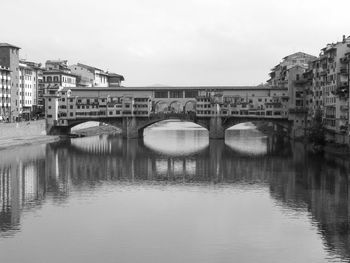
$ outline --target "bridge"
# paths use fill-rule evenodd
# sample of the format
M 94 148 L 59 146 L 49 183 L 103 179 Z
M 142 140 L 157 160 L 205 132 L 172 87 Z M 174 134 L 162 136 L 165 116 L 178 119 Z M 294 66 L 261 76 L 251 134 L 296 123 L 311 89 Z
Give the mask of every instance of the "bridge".
M 260 121 L 271 122 L 277 127 L 281 127 L 286 131 L 290 132 L 292 124 L 288 111 L 289 105 L 288 91 L 286 89 L 266 87 L 228 87 L 151 87 L 85 88 L 76 87 L 56 89 L 49 89 L 45 97 L 45 107 L 47 123 L 47 134 L 60 135 L 69 134 L 72 127 L 88 121 L 97 121 L 112 125 L 121 129 L 124 138 L 137 138 L 142 137 L 145 128 L 159 121 L 170 119 L 179 119 L 193 122 L 209 130 L 209 137 L 213 139 L 223 139 L 225 135 L 225 130 L 230 127 L 239 123 Z

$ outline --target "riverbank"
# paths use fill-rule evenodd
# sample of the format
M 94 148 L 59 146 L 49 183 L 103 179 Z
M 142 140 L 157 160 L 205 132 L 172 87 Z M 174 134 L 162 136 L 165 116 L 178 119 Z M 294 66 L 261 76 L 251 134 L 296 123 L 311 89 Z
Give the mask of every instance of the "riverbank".
M 54 142 L 60 140 L 60 138 L 61 137 L 57 136 L 38 135 L 34 136 L 28 136 L 14 137 L 0 138 L 0 151 L 6 149 L 21 146 L 35 144 L 40 144 Z
M 115 127 L 106 125 L 101 125 L 103 126 L 95 126 L 81 129 L 72 131 L 72 134 L 75 134 L 81 136 L 90 136 L 106 134 L 112 134 L 116 135 L 117 134 L 121 134 L 121 130 Z
M 34 121 L 11 123 L 0 123 L 0 150 L 26 145 L 35 144 L 47 143 L 57 141 L 61 138 L 58 136 L 50 136 L 46 135 L 45 124 L 45 120 L 38 120 Z
M 63 136 L 52 136 L 46 135 L 45 124 L 45 120 L 37 120 L 39 121 L 34 121 L 14 123 L 0 123 L 0 150 L 26 145 L 48 143 L 54 142 L 67 137 Z M 103 125 L 101 126 L 94 124 L 94 126 L 90 127 L 87 125 L 80 129 L 73 130 L 71 133 L 80 136 L 91 136 L 105 134 L 121 134 L 121 131 L 117 127 Z

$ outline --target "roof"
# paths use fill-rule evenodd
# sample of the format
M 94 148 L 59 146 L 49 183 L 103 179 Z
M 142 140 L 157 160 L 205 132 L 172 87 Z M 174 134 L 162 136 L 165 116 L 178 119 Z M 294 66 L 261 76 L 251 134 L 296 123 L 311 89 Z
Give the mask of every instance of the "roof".
M 78 77 L 79 76 L 69 73 L 67 73 L 63 71 L 55 70 L 44 70 L 43 73 L 44 75 L 55 74 L 59 74 L 66 75 L 74 77 Z
M 95 67 L 80 63 L 77 63 L 77 66 L 83 67 L 91 70 L 97 70 L 102 71 L 104 70 Z M 76 65 L 71 65 L 74 66 Z
M 0 47 L 11 47 L 16 49 L 20 49 L 21 48 L 8 43 L 0 43 Z
M 283 58 L 284 60 L 290 58 L 290 57 L 299 56 L 304 56 L 312 58 L 316 58 L 315 56 L 302 52 L 298 52 L 294 53 Z
M 115 73 L 108 73 L 108 77 L 115 77 L 120 78 L 123 82 L 125 80 L 123 76 Z
M 54 63 L 67 64 L 68 60 L 47 60 L 46 63 Z
M 144 90 L 148 91 L 167 90 L 171 91 L 172 90 L 199 90 L 206 91 L 204 90 L 212 91 L 235 90 L 244 90 L 248 91 L 250 90 L 254 91 L 263 90 L 284 90 L 287 88 L 278 88 L 267 86 L 269 87 L 249 86 L 159 86 L 149 87 L 145 86 L 133 87 L 128 87 L 122 86 L 117 88 L 115 87 L 88 87 L 90 88 L 82 87 L 68 87 L 63 89 L 69 90 L 68 89 L 75 91 L 82 91 L 86 90 L 97 91 L 140 91 Z

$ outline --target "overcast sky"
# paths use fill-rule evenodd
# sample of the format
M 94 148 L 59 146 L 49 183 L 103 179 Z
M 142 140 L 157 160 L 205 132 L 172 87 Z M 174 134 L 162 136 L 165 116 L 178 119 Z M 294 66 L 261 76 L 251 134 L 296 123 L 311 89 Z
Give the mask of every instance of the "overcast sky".
M 0 0 L 1 11 L 0 42 L 7 42 L 21 47 L 21 58 L 44 63 L 47 59 L 67 59 L 70 64 L 80 62 L 124 75 L 126 86 L 162 84 L 167 85 L 255 85 L 267 81 L 269 70 L 285 56 L 298 51 L 318 55 L 321 48 L 328 43 L 341 40 L 342 35 L 350 35 L 350 0 L 295 0 L 291 1 L 275 0 L 127 0 L 61 0 L 57 1 L 43 0 Z

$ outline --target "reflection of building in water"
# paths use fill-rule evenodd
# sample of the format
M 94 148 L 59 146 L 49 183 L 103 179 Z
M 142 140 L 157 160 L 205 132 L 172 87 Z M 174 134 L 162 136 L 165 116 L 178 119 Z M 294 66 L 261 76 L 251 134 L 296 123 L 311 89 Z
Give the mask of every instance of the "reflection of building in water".
M 325 163 L 325 159 L 318 157 L 309 157 L 303 153 L 302 148 L 298 147 L 298 151 L 293 162 L 294 170 L 285 169 L 280 172 L 271 175 L 269 181 L 271 195 L 277 200 L 281 202 L 281 206 L 287 207 L 292 211 L 298 212 L 302 211 L 310 213 L 314 223 L 319 228 L 319 232 L 323 237 L 324 244 L 330 255 L 330 257 L 339 255 L 346 260 L 350 260 L 350 187 L 349 162 L 344 163 L 345 166 L 329 163 Z
M 35 206 L 37 201 L 42 200 L 44 196 L 43 186 L 39 179 L 39 171 L 42 166 L 37 162 L 32 161 L 28 163 L 19 162 L 17 165 L 13 164 L 10 166 L 1 166 L 0 171 L 0 231 L 4 232 L 18 228 L 20 223 L 20 214 L 22 210 Z
M 246 129 L 244 130 L 230 130 L 226 132 L 225 143 L 234 150 L 238 152 L 243 154 L 254 155 L 265 155 L 268 151 L 268 147 L 270 146 L 269 142 L 269 138 L 263 134 L 259 131 L 254 129 Z
M 92 153 L 111 153 L 112 143 L 108 140 L 108 136 L 104 135 L 100 136 L 97 136 L 91 137 L 87 140 L 86 138 L 78 138 L 71 141 L 71 144 L 85 151 Z
M 282 150 L 270 151 L 265 155 L 250 156 L 240 153 L 229 147 L 222 141 L 210 141 L 209 145 L 203 149 L 199 147 L 189 155 L 168 155 L 151 149 L 140 140 L 124 140 L 119 137 L 104 136 L 93 138 L 86 138 L 47 145 L 46 150 L 45 160 L 21 162 L 10 165 L 0 165 L 0 228 L 2 232 L 19 227 L 21 211 L 25 208 L 33 206 L 49 196 L 58 201 L 66 200 L 72 190 L 78 190 L 95 188 L 105 181 L 148 183 L 155 183 L 155 181 L 204 184 L 213 183 L 231 184 L 240 183 L 255 184 L 271 193 L 271 197 L 288 212 L 301 212 L 309 214 L 317 227 L 327 249 L 345 258 L 350 257 L 350 206 L 349 161 L 334 163 L 333 159 L 319 159 L 306 155 L 304 147 L 300 144 L 293 144 L 294 154 L 291 154 L 289 145 L 282 145 Z
M 182 158 L 182 159 L 167 158 L 163 157 L 165 158 L 157 158 L 155 161 L 155 174 L 159 176 L 170 176 L 179 177 L 194 176 L 196 172 L 196 161 L 194 160 Z

